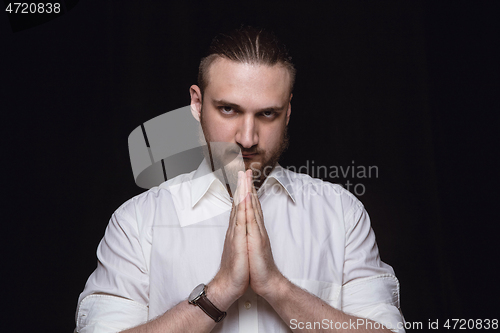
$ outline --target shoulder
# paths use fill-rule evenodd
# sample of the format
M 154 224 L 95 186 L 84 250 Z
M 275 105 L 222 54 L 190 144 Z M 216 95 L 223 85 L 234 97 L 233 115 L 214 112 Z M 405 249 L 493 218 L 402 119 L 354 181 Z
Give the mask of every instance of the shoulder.
M 171 187 L 176 186 L 183 187 L 187 193 L 190 188 L 190 181 L 194 172 L 183 174 L 164 182 L 158 186 L 153 187 L 129 199 L 116 209 L 113 215 L 125 219 L 132 219 L 137 221 L 141 221 L 147 219 L 148 215 L 154 215 L 155 211 L 160 207 L 166 208 L 171 207 L 173 208 Z

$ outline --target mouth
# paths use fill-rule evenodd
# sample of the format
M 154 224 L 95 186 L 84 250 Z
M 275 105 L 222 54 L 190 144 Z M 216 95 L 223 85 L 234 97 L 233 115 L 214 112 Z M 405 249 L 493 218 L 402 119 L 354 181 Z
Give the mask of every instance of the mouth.
M 250 159 L 258 155 L 256 154 L 258 153 L 242 153 L 242 157 L 245 159 Z

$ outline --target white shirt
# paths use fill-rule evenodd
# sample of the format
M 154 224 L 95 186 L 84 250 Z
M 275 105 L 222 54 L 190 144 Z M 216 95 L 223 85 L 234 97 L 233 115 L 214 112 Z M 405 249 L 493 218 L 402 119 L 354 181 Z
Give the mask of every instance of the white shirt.
M 199 283 L 209 283 L 218 271 L 232 202 L 226 189 L 210 170 L 204 160 L 197 170 L 174 178 L 129 200 L 116 210 L 97 249 L 98 267 L 89 278 L 79 298 L 76 316 L 76 332 L 114 332 L 136 326 L 158 316 L 184 300 Z M 360 201 L 342 187 L 287 170 L 278 165 L 258 192 L 275 262 L 282 274 L 295 284 L 322 299 L 333 307 L 358 317 L 368 318 L 383 324 L 397 332 L 405 332 L 401 328 L 403 320 L 399 304 L 399 283 L 392 268 L 380 260 L 374 233 L 370 226 L 369 216 Z M 285 323 L 265 300 L 248 288 L 248 292 L 228 309 L 226 318 L 215 326 L 213 332 L 290 332 L 299 322 Z

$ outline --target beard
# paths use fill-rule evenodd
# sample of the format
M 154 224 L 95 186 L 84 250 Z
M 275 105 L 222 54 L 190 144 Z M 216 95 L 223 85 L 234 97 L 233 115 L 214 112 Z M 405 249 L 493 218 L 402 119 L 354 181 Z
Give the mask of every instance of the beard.
M 262 156 L 262 161 L 246 162 L 245 160 L 245 170 L 251 169 L 252 170 L 254 186 L 258 188 L 262 185 L 266 178 L 271 174 L 283 153 L 285 152 L 288 147 L 289 143 L 289 138 L 288 133 L 287 126 L 285 126 L 279 140 L 279 145 L 270 151 L 264 151 L 259 149 L 258 147 L 254 149 L 245 149 L 241 148 L 242 153 L 258 153 L 258 155 Z
M 212 170 L 222 183 L 228 185 L 230 193 L 235 193 L 238 177 L 238 171 L 252 170 L 254 186 L 258 189 L 274 169 L 281 156 L 289 146 L 289 137 L 286 125 L 279 140 L 279 145 L 272 150 L 268 151 L 263 150 L 256 146 L 246 149 L 237 143 L 221 142 L 213 142 L 210 137 L 209 133 L 203 120 L 203 112 L 201 112 L 200 122 L 201 124 L 200 141 L 205 148 L 203 152 L 205 159 L 211 164 Z M 245 161 L 242 156 L 243 153 L 248 154 L 256 154 L 261 157 L 259 161 Z M 219 170 L 220 168 L 221 172 L 215 172 Z

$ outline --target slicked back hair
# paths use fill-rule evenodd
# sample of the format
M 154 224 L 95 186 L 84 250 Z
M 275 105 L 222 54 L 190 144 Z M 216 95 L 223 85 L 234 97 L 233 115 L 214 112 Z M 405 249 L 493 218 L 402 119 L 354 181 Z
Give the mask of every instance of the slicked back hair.
M 237 62 L 254 65 L 265 65 L 272 66 L 278 64 L 287 69 L 290 76 L 290 93 L 292 92 L 295 79 L 295 68 L 285 46 L 278 40 L 274 34 L 263 29 L 259 29 L 251 27 L 242 27 L 227 34 L 218 34 L 212 41 L 207 54 L 200 62 L 198 77 L 198 84 L 199 85 L 202 95 L 209 82 L 208 73 L 211 64 L 220 57 L 228 59 Z

